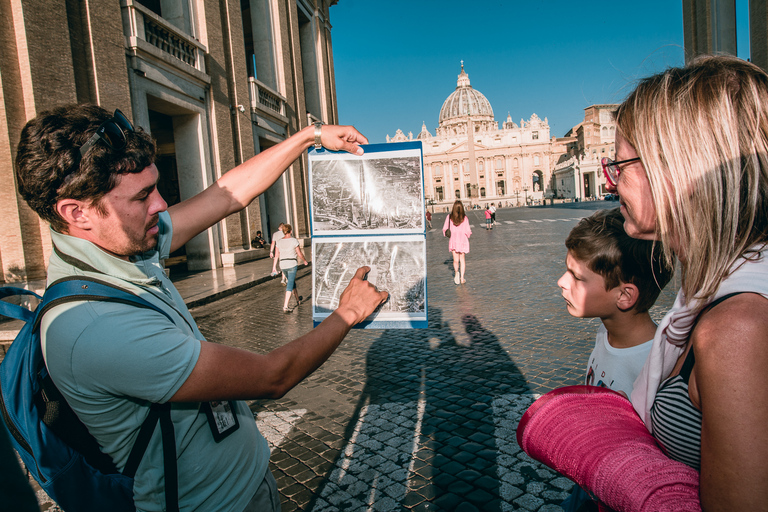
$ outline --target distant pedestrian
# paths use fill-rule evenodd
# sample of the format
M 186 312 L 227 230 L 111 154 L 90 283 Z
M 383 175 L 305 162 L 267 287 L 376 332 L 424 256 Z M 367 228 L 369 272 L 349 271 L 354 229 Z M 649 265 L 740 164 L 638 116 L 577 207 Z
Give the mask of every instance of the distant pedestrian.
M 497 210 L 494 203 L 491 203 L 490 205 L 491 219 L 492 226 L 494 226 L 496 222 L 496 210 Z
M 256 234 L 251 243 L 252 248 L 263 248 L 266 246 L 266 242 L 263 237 L 261 231 L 257 231 Z
M 432 222 L 431 224 L 432 215 L 431 213 L 427 208 L 426 213 L 426 219 L 427 227 L 430 229 L 432 229 Z
M 485 213 L 486 226 L 486 230 L 488 230 L 492 229 L 492 214 L 489 206 L 486 206 Z
M 443 228 L 443 233 L 446 237 L 446 231 L 450 229 L 449 249 L 453 256 L 453 263 L 455 272 L 454 279 L 455 284 L 462 284 L 466 282 L 464 277 L 466 265 L 465 256 L 470 251 L 469 238 L 472 233 L 471 228 L 462 203 L 460 200 L 456 200 L 453 205 L 450 215 L 446 219 Z
M 277 240 L 281 239 L 285 236 L 282 230 L 285 224 L 281 222 L 278 226 L 278 230 L 272 234 L 271 240 L 270 251 L 269 257 L 273 259 L 273 269 L 272 274 L 273 276 L 277 275 L 276 264 L 278 260 L 277 259 L 275 253 L 275 249 Z M 286 279 L 285 275 L 281 275 L 281 284 L 286 285 Z
M 282 224 L 283 239 L 276 240 L 272 273 L 276 273 L 277 262 L 279 261 L 282 274 L 286 280 L 286 289 L 283 310 L 285 313 L 289 313 L 293 310 L 289 307 L 291 295 L 295 297 L 297 306 L 300 305 L 303 297 L 299 296 L 295 285 L 295 281 L 298 265 L 298 259 L 303 260 L 303 265 L 308 265 L 308 262 L 304 255 L 297 239 L 291 236 L 292 228 L 290 224 Z

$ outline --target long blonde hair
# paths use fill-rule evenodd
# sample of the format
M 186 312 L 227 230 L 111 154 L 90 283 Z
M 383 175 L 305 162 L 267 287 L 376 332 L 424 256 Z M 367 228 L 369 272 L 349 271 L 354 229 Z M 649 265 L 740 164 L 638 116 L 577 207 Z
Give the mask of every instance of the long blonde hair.
M 675 257 L 671 248 L 677 246 L 682 260 L 682 288 L 688 301 L 697 301 L 700 307 L 710 300 L 737 260 L 755 246 L 764 246 L 768 237 L 768 75 L 758 67 L 734 57 L 700 57 L 683 68 L 672 68 L 643 80 L 620 106 L 616 114 L 618 130 L 637 152 L 647 173 L 657 214 L 656 231 L 663 244 L 666 262 L 672 266 Z

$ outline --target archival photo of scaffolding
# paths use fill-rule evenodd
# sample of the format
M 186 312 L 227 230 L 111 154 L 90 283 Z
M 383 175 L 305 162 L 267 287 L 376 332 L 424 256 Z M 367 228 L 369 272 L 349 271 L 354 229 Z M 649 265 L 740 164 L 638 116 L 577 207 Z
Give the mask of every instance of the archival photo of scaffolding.
M 363 327 L 372 328 L 409 328 L 426 326 L 427 315 L 426 292 L 426 242 L 423 237 L 411 235 L 366 239 L 358 237 L 337 237 L 313 240 L 313 318 L 317 324 L 337 308 L 340 296 L 359 267 L 368 266 L 372 269 L 366 278 L 381 290 L 389 291 L 389 297 L 386 303 L 370 317 Z
M 310 152 L 310 178 L 312 229 L 313 235 L 392 233 L 424 233 L 424 209 L 421 149 L 407 149 L 391 151 L 370 151 L 366 148 L 366 153 L 361 156 L 338 152 Z

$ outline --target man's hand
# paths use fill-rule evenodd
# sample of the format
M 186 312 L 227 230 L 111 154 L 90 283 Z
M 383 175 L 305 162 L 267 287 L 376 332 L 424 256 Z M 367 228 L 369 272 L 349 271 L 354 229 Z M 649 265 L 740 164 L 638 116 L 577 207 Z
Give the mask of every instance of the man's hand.
M 231 399 L 280 398 L 329 358 L 342 341 L 352 326 L 363 320 L 388 298 L 388 292 L 379 292 L 374 285 L 364 279 L 370 268 L 361 266 L 341 296 L 339 307 L 317 327 L 295 340 L 274 350 L 268 354 L 258 354 L 212 342 L 202 341 L 200 355 L 191 374 L 170 401 L 176 402 L 192 402 Z
M 321 141 L 323 146 L 327 149 L 335 151 L 345 151 L 359 156 L 363 154 L 363 150 L 359 144 L 368 144 L 368 139 L 351 126 L 323 125 L 321 128 Z
M 365 266 L 359 268 L 339 299 L 339 306 L 335 311 L 351 326 L 358 324 L 366 318 L 377 308 L 387 300 L 388 296 L 388 292 L 384 291 L 380 291 L 371 283 L 363 279 L 371 269 Z

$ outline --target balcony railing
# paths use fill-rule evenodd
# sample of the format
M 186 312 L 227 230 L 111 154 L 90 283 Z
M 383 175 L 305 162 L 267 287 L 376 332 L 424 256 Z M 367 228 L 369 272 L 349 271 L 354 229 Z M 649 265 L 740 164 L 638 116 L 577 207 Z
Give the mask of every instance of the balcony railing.
M 254 78 L 249 77 L 251 107 L 256 110 L 260 110 L 272 115 L 276 114 L 286 118 L 286 99 L 282 96 Z
M 145 40 L 154 46 L 196 68 L 197 59 L 195 46 L 187 42 L 162 26 L 151 20 L 145 18 L 144 22 L 145 36 Z
M 200 71 L 205 73 L 203 56 L 206 50 L 204 46 L 192 36 L 186 33 L 142 5 L 132 0 L 121 0 L 124 29 L 127 39 L 127 43 L 130 48 L 147 50 L 151 48 L 172 59 L 166 59 L 166 62 L 171 62 L 175 59 Z

